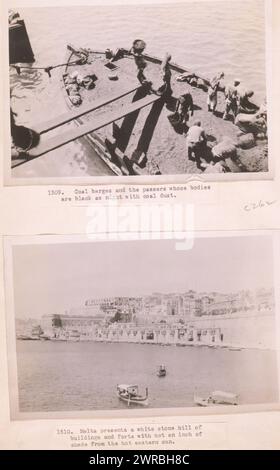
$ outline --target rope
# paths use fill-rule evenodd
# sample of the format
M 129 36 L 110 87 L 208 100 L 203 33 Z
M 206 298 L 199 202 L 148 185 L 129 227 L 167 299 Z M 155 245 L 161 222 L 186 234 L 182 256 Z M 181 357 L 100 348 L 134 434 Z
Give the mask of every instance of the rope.
M 95 54 L 93 55 L 100 54 L 106 54 L 106 52 L 96 51 L 95 51 L 91 49 L 82 49 L 84 50 L 76 51 L 75 54 L 81 56 L 78 60 L 71 62 L 68 61 L 67 63 L 59 64 L 51 66 L 43 67 L 25 66 L 14 64 L 10 64 L 11 67 L 15 69 L 18 75 L 20 75 L 22 69 L 23 70 L 42 70 L 47 73 L 50 78 L 51 76 L 51 70 L 55 69 L 56 68 L 74 65 L 83 65 L 87 63 L 88 63 L 88 56 L 91 54 Z M 124 55 L 128 55 L 126 53 L 126 51 L 124 51 Z
M 15 69 L 18 75 L 20 75 L 22 69 L 27 70 L 41 70 L 45 71 L 48 75 L 50 78 L 51 76 L 51 70 L 52 70 L 56 68 L 74 65 L 83 65 L 87 63 L 87 56 L 84 57 L 79 59 L 75 61 L 59 64 L 52 66 L 42 67 L 18 66 L 20 65 L 11 64 L 11 67 Z

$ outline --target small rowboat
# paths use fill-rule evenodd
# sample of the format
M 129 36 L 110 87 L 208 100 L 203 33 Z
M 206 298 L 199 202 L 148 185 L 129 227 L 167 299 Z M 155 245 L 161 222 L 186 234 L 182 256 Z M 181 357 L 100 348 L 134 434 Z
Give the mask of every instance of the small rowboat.
M 239 399 L 237 394 L 227 392 L 219 391 L 213 391 L 212 394 L 205 398 L 198 396 L 194 396 L 194 403 L 199 406 L 205 406 L 203 407 L 222 405 L 238 405 L 238 403 Z
M 148 404 L 148 388 L 146 388 L 146 392 L 144 396 L 139 394 L 138 385 L 129 385 L 123 384 L 121 385 L 117 385 L 117 395 L 119 399 L 126 402 L 129 407 L 131 404 L 143 406 L 147 406 Z

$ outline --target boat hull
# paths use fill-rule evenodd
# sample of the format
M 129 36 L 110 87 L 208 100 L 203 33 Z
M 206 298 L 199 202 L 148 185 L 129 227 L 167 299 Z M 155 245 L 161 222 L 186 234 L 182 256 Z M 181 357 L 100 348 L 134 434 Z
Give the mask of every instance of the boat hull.
M 211 137 L 218 142 L 226 135 L 235 142 L 239 131 L 232 121 L 225 121 L 218 116 L 214 116 L 207 111 L 206 101 L 207 95 L 206 90 L 210 80 L 203 77 L 198 77 L 204 86 L 194 88 L 186 82 L 177 82 L 173 76 L 173 104 L 162 109 L 159 102 L 140 113 L 138 117 L 133 113 L 114 124 L 112 132 L 106 126 L 100 130 L 92 132 L 80 138 L 86 140 L 93 150 L 93 158 L 98 158 L 102 160 L 111 174 L 122 176 L 148 174 L 167 174 L 202 173 L 200 169 L 191 161 L 186 160 L 185 151 L 185 140 L 179 129 L 175 129 L 169 120 L 176 98 L 187 91 L 192 94 L 196 108 L 194 117 L 188 122 L 191 126 L 195 118 L 199 118 L 203 122 L 205 130 Z M 92 65 L 83 65 L 79 67 L 67 66 L 63 69 L 61 79 L 63 92 L 68 108 L 72 111 L 79 109 L 71 102 L 64 79 L 66 74 L 81 70 L 81 74 L 94 72 L 98 78 L 95 88 L 88 92 L 88 96 L 82 94 L 82 107 L 87 103 L 93 103 L 101 97 L 109 97 L 117 92 L 122 95 L 122 87 L 130 83 L 134 87 L 137 82 L 135 61 L 128 50 L 124 50 L 124 57 L 116 61 L 117 67 L 118 80 L 114 81 L 108 79 L 106 75 L 106 66 L 105 52 L 89 50 L 89 54 Z M 105 106 L 104 111 L 100 109 L 81 117 L 76 118 L 73 122 L 78 126 L 82 126 L 91 119 L 101 116 L 102 112 L 109 113 L 138 99 L 135 95 Z M 161 59 L 144 54 L 145 61 L 151 64 L 150 74 L 151 80 L 157 89 Z M 241 156 L 247 157 L 245 162 L 253 165 L 255 156 L 259 156 L 259 149 L 240 150 Z M 76 52 L 80 49 L 69 46 L 67 58 L 68 63 L 78 58 Z M 228 157 L 227 162 L 230 172 L 240 172 L 240 166 Z M 184 67 L 171 63 L 170 67 L 172 71 L 179 73 L 191 72 Z M 224 107 L 224 96 L 221 92 L 218 105 L 220 115 Z M 142 155 L 146 155 L 148 163 L 140 168 Z M 168 163 L 167 154 L 172 162 L 172 169 Z M 118 138 L 121 142 L 120 146 L 116 145 Z M 260 165 L 267 164 L 261 160 Z M 264 171 L 264 167 L 256 171 Z M 242 171 L 252 171 L 248 168 Z
M 228 406 L 232 405 L 234 406 L 238 405 L 238 404 L 237 400 L 227 400 L 222 398 L 218 399 L 215 399 L 212 397 L 205 398 L 197 396 L 194 396 L 194 403 L 199 406 L 205 407 L 214 406 L 221 406 L 225 405 Z
M 129 406 L 131 405 L 148 406 L 149 402 L 148 398 L 147 397 L 131 398 L 120 395 L 122 394 L 117 394 L 118 398 L 123 401 Z

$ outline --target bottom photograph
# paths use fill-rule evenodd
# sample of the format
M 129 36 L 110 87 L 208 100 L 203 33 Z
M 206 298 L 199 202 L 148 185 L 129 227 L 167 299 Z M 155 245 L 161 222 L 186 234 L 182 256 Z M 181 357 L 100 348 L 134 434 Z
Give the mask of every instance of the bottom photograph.
M 90 240 L 75 236 L 44 236 L 8 239 L 5 245 L 8 341 L 11 403 L 12 415 L 25 413 L 70 412 L 106 410 L 146 410 L 168 408 L 206 407 L 236 409 L 241 405 L 277 403 L 279 399 L 276 341 L 275 305 L 274 238 L 271 234 L 243 235 L 204 233 L 196 236 L 186 249 L 176 239 L 112 240 Z

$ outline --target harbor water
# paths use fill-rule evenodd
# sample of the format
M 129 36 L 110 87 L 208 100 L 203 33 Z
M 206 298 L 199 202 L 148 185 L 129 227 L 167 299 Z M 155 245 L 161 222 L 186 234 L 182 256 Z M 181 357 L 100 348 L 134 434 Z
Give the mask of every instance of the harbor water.
M 194 394 L 205 396 L 216 390 L 220 390 L 240 394 L 239 404 L 271 403 L 278 401 L 276 352 L 266 350 L 235 350 L 190 346 L 183 347 L 142 344 L 52 341 L 17 341 L 19 400 L 19 408 L 21 412 L 65 411 L 85 410 L 124 409 L 128 406 L 116 396 L 116 385 L 122 383 L 139 385 L 141 390 L 149 389 L 149 408 L 176 407 L 194 406 L 193 398 Z M 156 375 L 160 364 L 166 365 L 167 375 L 161 378 Z
M 143 38 L 147 43 L 147 53 L 161 57 L 168 51 L 172 54 L 173 61 L 184 66 L 189 70 L 210 78 L 223 70 L 227 81 L 239 78 L 246 87 L 255 91 L 255 101 L 261 103 L 266 94 L 265 79 L 265 29 L 263 0 L 224 2 L 194 2 L 172 3 L 171 5 L 137 6 L 128 5 L 89 7 L 27 8 L 18 10 L 26 24 L 36 60 L 34 66 L 49 66 L 65 62 L 67 44 L 101 50 L 108 48 L 130 47 L 135 38 Z M 14 111 L 18 113 L 18 122 L 33 127 L 34 123 L 55 117 L 67 109 L 61 89 L 61 69 L 54 69 L 50 77 L 43 71 L 22 71 L 19 77 L 15 70 L 11 70 L 12 104 Z M 12 174 L 19 177 L 88 176 L 108 174 L 109 170 L 92 152 L 85 142 L 76 141 L 30 163 L 15 169 Z

